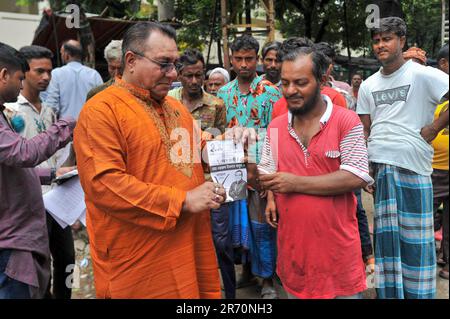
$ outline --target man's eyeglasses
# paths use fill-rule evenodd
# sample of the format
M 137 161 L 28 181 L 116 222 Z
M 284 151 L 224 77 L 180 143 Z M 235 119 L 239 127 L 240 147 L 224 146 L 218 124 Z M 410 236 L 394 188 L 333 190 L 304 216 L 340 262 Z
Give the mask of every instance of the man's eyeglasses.
M 169 73 L 170 72 L 174 69 L 178 69 L 177 68 L 179 64 L 177 62 L 173 63 L 161 62 L 153 59 L 146 56 L 142 53 L 131 51 L 132 52 L 137 55 L 146 59 L 156 64 L 160 67 L 161 72 L 165 73 Z

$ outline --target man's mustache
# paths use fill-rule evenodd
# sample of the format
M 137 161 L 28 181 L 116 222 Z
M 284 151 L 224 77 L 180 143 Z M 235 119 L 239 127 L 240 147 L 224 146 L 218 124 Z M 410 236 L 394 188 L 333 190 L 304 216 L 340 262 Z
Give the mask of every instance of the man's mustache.
M 302 98 L 304 97 L 298 94 L 296 94 L 289 96 L 285 96 L 286 100 L 300 99 L 304 99 Z

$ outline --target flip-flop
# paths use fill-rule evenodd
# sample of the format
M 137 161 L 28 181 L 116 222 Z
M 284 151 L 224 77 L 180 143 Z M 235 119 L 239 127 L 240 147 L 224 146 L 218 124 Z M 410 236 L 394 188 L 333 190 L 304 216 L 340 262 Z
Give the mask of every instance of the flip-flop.
M 261 298 L 264 299 L 279 299 L 278 293 L 277 292 L 274 287 L 264 287 L 261 292 Z

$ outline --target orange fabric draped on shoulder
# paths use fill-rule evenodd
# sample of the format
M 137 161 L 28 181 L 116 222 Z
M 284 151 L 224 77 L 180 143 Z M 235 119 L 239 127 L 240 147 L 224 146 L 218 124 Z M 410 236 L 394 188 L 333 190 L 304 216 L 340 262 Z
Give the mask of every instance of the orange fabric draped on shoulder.
M 204 183 L 203 171 L 199 156 L 199 145 L 194 143 L 192 139 L 195 129 L 193 119 L 184 106 L 174 99 L 166 97 L 161 105 L 138 97 L 126 87 L 126 83 L 120 81 L 88 101 L 81 112 L 74 134 L 74 142 L 80 179 L 85 195 L 87 210 L 87 227 L 90 239 L 97 298 L 221 298 L 218 268 L 212 238 L 209 211 L 196 214 L 181 213 L 182 206 L 188 191 Z M 175 137 L 185 136 L 183 132 L 189 132 L 190 142 L 188 147 Z

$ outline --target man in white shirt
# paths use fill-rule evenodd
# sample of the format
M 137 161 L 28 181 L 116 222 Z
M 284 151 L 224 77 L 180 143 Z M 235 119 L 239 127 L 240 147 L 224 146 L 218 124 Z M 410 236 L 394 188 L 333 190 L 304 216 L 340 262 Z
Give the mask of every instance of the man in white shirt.
M 87 94 L 92 89 L 104 83 L 99 73 L 95 70 L 81 64 L 82 58 L 82 51 L 81 44 L 75 40 L 68 40 L 61 46 L 61 56 L 63 61 L 66 65 L 62 67 L 52 70 L 52 79 L 49 84 L 46 97 L 45 102 L 56 111 L 59 117 L 64 116 L 71 116 L 77 119 L 82 107 L 86 101 Z
M 53 53 L 46 48 L 38 46 L 27 46 L 20 49 L 20 53 L 27 59 L 30 69 L 25 75 L 25 79 L 23 82 L 23 87 L 16 103 L 5 103 L 5 113 L 11 123 L 14 130 L 25 138 L 30 139 L 47 130 L 52 124 L 56 122 L 56 115 L 52 108 L 48 106 L 40 100 L 39 94 L 46 89 L 49 84 L 51 77 Z M 53 297 L 59 299 L 70 299 L 71 295 L 71 288 L 66 286 L 66 280 L 70 273 L 66 272 L 67 266 L 75 264 L 75 256 L 74 243 L 70 226 L 63 229 L 49 213 L 46 213 L 49 238 L 50 249 L 53 259 Z M 74 169 L 74 167 L 69 167 L 61 168 L 56 172 L 59 152 L 40 164 L 37 168 L 51 168 L 55 173 L 55 175 L 61 175 L 68 171 Z M 52 186 L 42 186 L 43 193 L 48 192 Z M 47 297 L 51 297 L 50 292 L 50 282 L 49 284 Z
M 433 121 L 434 110 L 442 98 L 448 98 L 449 82 L 448 75 L 436 69 L 419 65 L 411 61 L 405 62 L 402 53 L 406 40 L 406 25 L 402 19 L 395 17 L 379 19 L 379 27 L 371 30 L 373 50 L 382 65 L 382 69 L 362 83 L 359 92 L 357 104 L 357 111 L 363 123 L 368 144 L 369 160 L 372 164 L 375 181 L 375 219 L 374 228 L 375 250 L 375 284 L 379 298 L 434 298 L 436 290 L 436 262 L 433 225 L 433 195 L 431 178 L 433 149 L 429 143 L 434 139 L 439 131 L 449 124 L 448 110 L 437 119 Z

